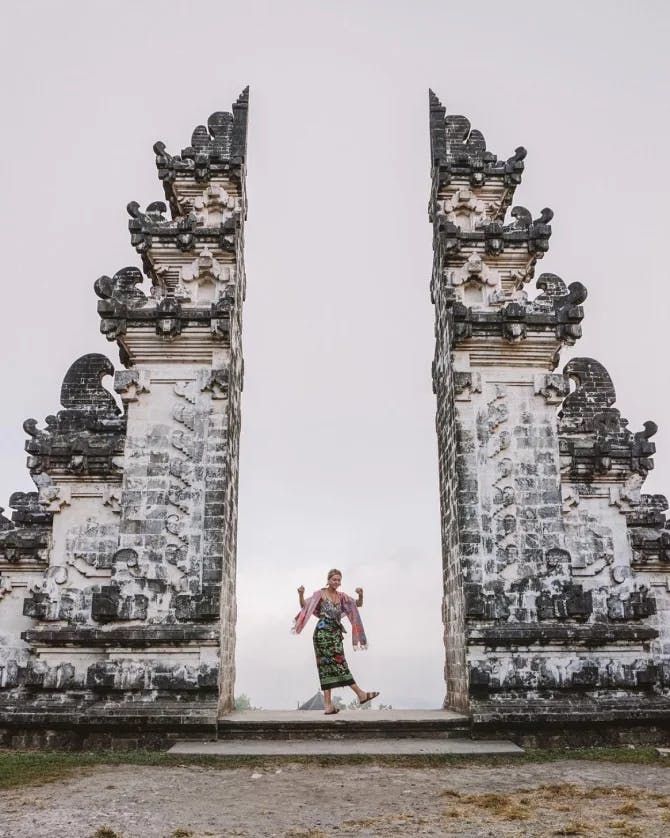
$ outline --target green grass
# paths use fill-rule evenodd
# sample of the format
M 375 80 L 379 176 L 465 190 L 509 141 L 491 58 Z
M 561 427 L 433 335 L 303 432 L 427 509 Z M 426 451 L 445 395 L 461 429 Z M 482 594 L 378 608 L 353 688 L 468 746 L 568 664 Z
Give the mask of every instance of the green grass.
M 651 764 L 670 767 L 670 761 L 656 755 L 654 748 L 615 748 L 527 750 L 525 754 L 517 756 L 462 756 L 448 755 L 398 756 L 361 755 L 343 756 L 278 756 L 274 757 L 240 756 L 230 757 L 173 755 L 157 751 L 34 752 L 0 751 L 0 790 L 27 785 L 36 785 L 65 779 L 77 772 L 88 768 L 125 765 L 167 767 L 195 765 L 225 770 L 256 767 L 260 765 L 272 767 L 289 762 L 323 766 L 352 765 L 386 765 L 415 768 L 466 767 L 473 765 L 496 767 L 520 764 L 552 762 L 565 759 L 590 760 L 619 763 Z

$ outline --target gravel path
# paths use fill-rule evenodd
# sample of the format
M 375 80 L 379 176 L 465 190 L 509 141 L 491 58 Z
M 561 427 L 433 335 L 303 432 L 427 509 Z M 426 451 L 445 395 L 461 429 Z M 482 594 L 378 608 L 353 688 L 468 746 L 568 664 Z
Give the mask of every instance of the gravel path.
M 85 769 L 63 781 L 0 793 L 1 838 L 92 838 L 100 829 L 99 838 L 171 838 L 235 836 L 278 836 L 282 838 L 324 838 L 328 836 L 539 836 L 562 835 L 667 837 L 670 832 L 670 769 L 663 766 L 621 765 L 600 762 L 564 761 L 546 764 L 510 764 L 505 767 L 408 768 L 375 766 L 321 767 L 300 764 L 227 770 L 190 766 L 164 768 L 128 766 Z

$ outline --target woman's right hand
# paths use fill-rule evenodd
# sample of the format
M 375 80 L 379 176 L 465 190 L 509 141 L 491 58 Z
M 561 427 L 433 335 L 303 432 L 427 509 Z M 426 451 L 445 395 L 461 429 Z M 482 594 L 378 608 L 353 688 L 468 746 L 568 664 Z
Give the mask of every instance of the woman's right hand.
M 304 595 L 305 588 L 301 585 L 302 586 L 298 587 L 297 591 L 300 596 Z

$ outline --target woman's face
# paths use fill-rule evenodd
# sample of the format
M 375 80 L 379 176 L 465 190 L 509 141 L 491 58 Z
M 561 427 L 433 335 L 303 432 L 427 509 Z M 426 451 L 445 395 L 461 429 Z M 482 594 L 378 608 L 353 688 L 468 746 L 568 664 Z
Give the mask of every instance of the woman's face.
M 328 581 L 328 585 L 331 590 L 335 591 L 341 584 L 341 576 L 338 574 L 334 574 L 329 577 Z

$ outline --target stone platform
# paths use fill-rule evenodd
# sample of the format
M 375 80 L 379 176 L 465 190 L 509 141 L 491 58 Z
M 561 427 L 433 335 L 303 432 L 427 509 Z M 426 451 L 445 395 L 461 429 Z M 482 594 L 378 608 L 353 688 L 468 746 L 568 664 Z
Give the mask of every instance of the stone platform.
M 456 738 L 467 738 L 470 734 L 470 721 L 468 717 L 448 710 L 344 710 L 337 714 L 327 716 L 321 711 L 235 711 L 218 719 L 218 739 L 262 740 L 310 739 L 316 738 L 339 739 L 429 738 L 433 739 Z
M 324 756 L 385 755 L 411 756 L 430 755 L 522 755 L 524 750 L 508 740 L 477 740 L 457 738 L 432 739 L 422 738 L 397 738 L 369 739 L 348 737 L 340 739 L 287 740 L 271 739 L 266 740 L 228 739 L 207 742 L 197 741 L 184 741 L 176 743 L 167 753 L 183 755 L 242 756 Z
M 168 752 L 175 754 L 238 756 L 415 755 L 522 754 L 523 750 L 508 740 L 472 740 L 467 716 L 444 710 L 405 710 L 383 711 L 344 710 L 335 715 L 326 716 L 322 711 L 241 711 L 225 715 L 219 718 L 217 740 L 204 737 L 176 742 Z

